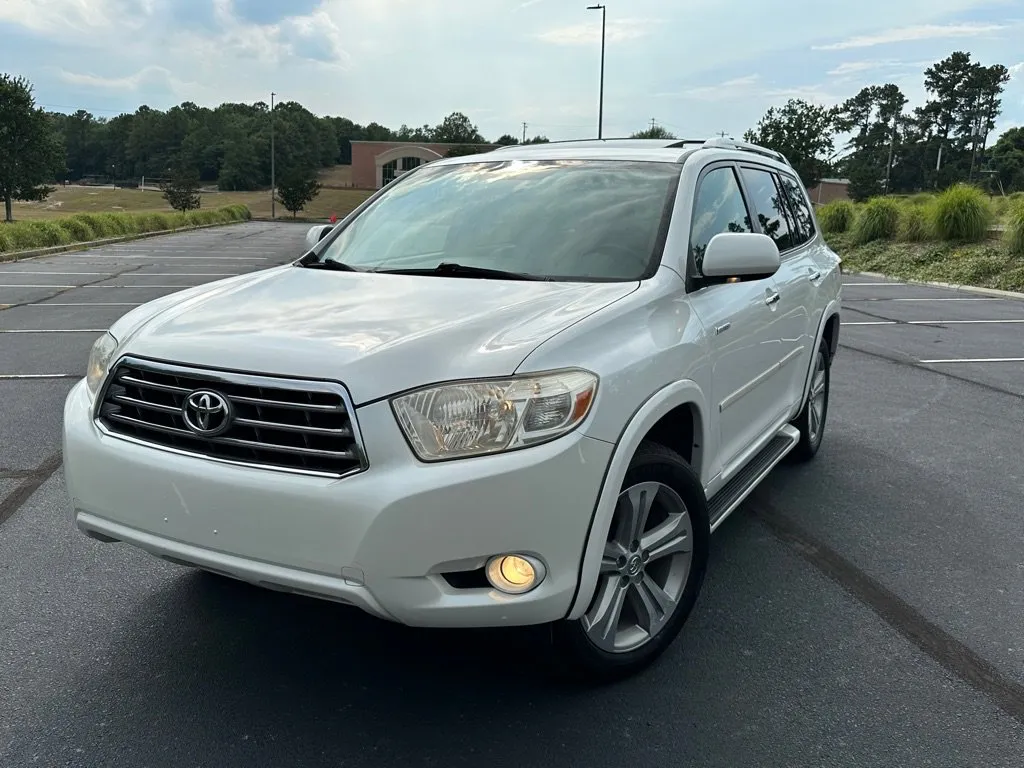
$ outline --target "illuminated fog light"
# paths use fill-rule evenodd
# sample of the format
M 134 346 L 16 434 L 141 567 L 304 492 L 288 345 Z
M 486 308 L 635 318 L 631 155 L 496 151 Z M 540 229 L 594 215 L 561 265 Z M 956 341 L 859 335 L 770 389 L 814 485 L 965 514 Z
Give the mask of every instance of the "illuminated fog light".
M 515 554 L 507 554 L 494 557 L 488 562 L 486 570 L 487 577 L 491 585 L 498 590 L 508 594 L 521 594 L 529 591 L 537 586 L 543 580 L 545 573 L 544 565 L 534 558 Z

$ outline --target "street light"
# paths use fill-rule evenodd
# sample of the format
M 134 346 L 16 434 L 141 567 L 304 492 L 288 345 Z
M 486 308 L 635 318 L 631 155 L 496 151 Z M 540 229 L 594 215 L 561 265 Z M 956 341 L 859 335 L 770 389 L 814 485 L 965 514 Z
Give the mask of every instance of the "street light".
M 274 116 L 274 99 L 275 93 L 271 91 L 271 100 L 270 115 L 271 129 L 270 133 L 271 143 L 271 197 L 272 219 L 276 218 L 276 193 L 275 160 L 276 156 L 275 151 Z
M 604 79 L 605 55 L 606 10 L 606 6 L 602 4 L 595 4 L 586 8 L 589 10 L 600 10 L 602 13 L 601 55 L 599 110 L 598 140 L 603 138 L 603 101 Z

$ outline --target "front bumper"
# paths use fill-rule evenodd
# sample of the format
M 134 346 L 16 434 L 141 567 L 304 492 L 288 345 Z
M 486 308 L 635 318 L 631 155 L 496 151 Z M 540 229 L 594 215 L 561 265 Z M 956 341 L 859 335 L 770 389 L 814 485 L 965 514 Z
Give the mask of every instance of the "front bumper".
M 370 467 L 368 471 L 342 479 L 316 478 L 218 463 L 136 444 L 100 432 L 92 419 L 90 398 L 82 381 L 68 394 L 64 416 L 64 456 L 66 480 L 78 528 L 94 537 L 123 541 L 166 559 L 198 566 L 264 586 L 350 603 L 380 617 L 416 626 L 487 626 L 537 624 L 559 619 L 567 613 L 575 591 L 584 544 L 613 446 L 577 432 L 547 444 L 500 455 L 427 465 L 414 459 L 385 401 L 357 410 Z M 489 588 L 457 589 L 440 574 L 481 567 L 489 556 L 516 551 L 541 558 L 548 572 L 540 586 L 525 595 L 508 596 Z

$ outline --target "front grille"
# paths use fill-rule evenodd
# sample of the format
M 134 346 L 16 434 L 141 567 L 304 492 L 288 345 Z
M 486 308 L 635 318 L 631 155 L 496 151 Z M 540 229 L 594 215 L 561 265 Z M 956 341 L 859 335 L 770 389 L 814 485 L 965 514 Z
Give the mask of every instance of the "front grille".
M 108 432 L 161 447 L 220 460 L 271 469 L 338 477 L 365 468 L 365 459 L 349 401 L 340 385 L 327 382 L 293 380 L 207 370 L 127 358 L 119 362 L 110 374 L 96 418 Z M 184 412 L 187 397 L 201 389 L 222 396 L 232 411 L 227 428 L 214 436 L 199 434 L 193 429 L 196 419 L 193 411 L 191 428 Z

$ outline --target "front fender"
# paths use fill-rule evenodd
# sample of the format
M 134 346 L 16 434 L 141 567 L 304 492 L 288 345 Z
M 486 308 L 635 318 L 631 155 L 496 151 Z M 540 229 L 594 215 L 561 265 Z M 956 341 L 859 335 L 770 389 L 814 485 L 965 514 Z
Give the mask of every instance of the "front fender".
M 705 396 L 698 384 L 691 380 L 682 380 L 673 383 L 656 392 L 635 412 L 621 433 L 606 471 L 585 545 L 576 594 L 566 618 L 572 620 L 580 618 L 587 610 L 596 589 L 604 547 L 616 505 L 616 501 L 630 463 L 643 439 L 660 419 L 679 406 L 688 405 L 695 408 L 697 412 L 694 424 L 694 444 L 710 449 L 708 410 Z M 699 464 L 699 451 L 695 448 L 695 464 Z

